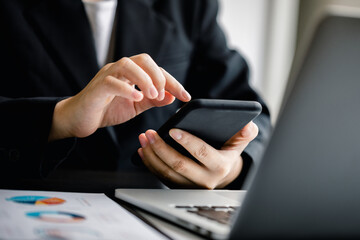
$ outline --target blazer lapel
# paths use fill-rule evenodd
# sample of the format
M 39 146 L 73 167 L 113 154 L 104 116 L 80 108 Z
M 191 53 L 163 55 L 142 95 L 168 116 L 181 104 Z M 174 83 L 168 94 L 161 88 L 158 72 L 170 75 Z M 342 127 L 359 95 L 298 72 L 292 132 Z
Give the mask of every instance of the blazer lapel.
M 115 61 L 125 56 L 128 57 L 142 53 L 148 53 L 155 61 L 163 49 L 165 43 L 169 40 L 174 27 L 172 23 L 164 17 L 156 12 L 152 7 L 153 0 L 118 0 L 117 17 L 117 21 L 115 36 L 116 39 L 114 61 Z
M 42 0 L 41 2 L 29 9 L 26 15 L 45 46 L 48 50 L 56 63 L 59 67 L 63 68 L 67 78 L 73 78 L 77 84 L 76 92 L 86 86 L 88 82 L 95 75 L 99 68 L 97 64 L 94 43 L 89 23 L 81 0 L 63 0 L 59 1 L 49 0 Z
M 50 52 L 57 64 L 64 69 L 67 78 L 73 78 L 77 84 L 76 92 L 80 89 L 84 88 L 88 82 L 96 73 L 100 69 L 97 64 L 95 48 L 90 26 L 81 0 L 40 0 L 40 2 L 33 6 L 25 13 L 34 29 Z M 114 62 L 124 56 L 128 57 L 142 53 L 148 53 L 155 61 L 163 49 L 166 42 L 170 40 L 174 27 L 172 23 L 163 16 L 157 13 L 152 7 L 153 0 L 118 0 L 115 35 L 115 43 Z

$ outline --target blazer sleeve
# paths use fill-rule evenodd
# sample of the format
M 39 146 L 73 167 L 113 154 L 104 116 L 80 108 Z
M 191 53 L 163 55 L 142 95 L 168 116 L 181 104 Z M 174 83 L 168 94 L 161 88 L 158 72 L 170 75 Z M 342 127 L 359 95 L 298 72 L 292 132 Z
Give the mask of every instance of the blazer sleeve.
M 51 125 L 54 108 L 56 104 L 60 99 L 58 98 L 23 98 L 15 99 L 0 97 L 0 130 L 1 134 L 0 139 L 0 178 L 8 180 L 12 178 L 27 178 L 42 177 L 47 175 L 49 171 L 56 167 L 69 152 L 72 148 L 74 144 L 75 139 L 67 139 L 58 141 L 48 144 L 48 137 Z M 57 151 L 52 151 L 55 147 Z
M 194 98 L 210 98 L 227 99 L 250 100 L 257 101 L 262 104 L 263 110 L 261 114 L 253 121 L 259 126 L 259 133 L 256 139 L 251 142 L 242 154 L 244 161 L 244 165 L 240 176 L 232 183 L 227 188 L 238 189 L 242 187 L 251 165 L 256 167 L 259 162 L 270 134 L 271 127 L 269 111 L 261 97 L 252 89 L 249 83 L 249 68 L 244 58 L 236 51 L 232 50 L 227 47 L 225 35 L 219 26 L 217 20 L 218 5 L 217 1 L 210 0 L 202 2 L 202 6 L 198 5 L 198 17 L 194 20 L 203 24 L 193 24 L 199 28 L 194 31 L 198 33 L 196 37 L 196 45 L 186 87 L 191 93 Z

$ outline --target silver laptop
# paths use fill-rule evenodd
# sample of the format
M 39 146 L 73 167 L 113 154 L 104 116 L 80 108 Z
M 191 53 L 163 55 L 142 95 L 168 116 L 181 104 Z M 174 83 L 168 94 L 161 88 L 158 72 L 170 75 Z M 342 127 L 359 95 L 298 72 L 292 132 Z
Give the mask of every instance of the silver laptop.
M 327 16 L 320 21 L 308 47 L 297 54 L 304 53 L 300 67 L 291 82 L 285 105 L 282 109 L 279 119 L 261 163 L 255 174 L 247 193 L 240 191 L 174 190 L 116 189 L 116 197 L 187 228 L 211 238 L 249 239 L 290 238 L 310 239 L 319 238 L 360 238 L 360 85 L 360 18 Z M 236 212 L 235 217 L 231 218 L 230 215 Z
M 247 191 L 213 190 L 180 190 L 158 189 L 116 189 L 115 196 L 142 209 L 182 226 L 190 230 L 212 238 L 221 239 L 229 235 L 231 222 L 231 217 L 240 206 Z

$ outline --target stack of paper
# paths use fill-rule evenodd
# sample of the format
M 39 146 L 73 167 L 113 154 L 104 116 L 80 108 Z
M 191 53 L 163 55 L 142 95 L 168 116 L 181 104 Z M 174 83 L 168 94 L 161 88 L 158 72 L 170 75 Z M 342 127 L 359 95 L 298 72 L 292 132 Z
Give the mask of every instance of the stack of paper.
M 103 194 L 74 193 L 56 192 L 34 191 L 0 190 L 0 239 L 41 239 L 56 240 L 85 239 L 89 240 L 96 239 L 163 239 L 166 238 L 151 227 L 147 225 L 123 208 Z

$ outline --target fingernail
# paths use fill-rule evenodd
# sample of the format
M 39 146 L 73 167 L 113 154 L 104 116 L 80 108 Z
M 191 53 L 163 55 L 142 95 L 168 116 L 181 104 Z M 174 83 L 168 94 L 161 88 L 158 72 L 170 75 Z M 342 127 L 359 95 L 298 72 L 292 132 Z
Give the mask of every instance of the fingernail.
M 242 137 L 246 138 L 250 137 L 248 136 L 250 135 L 248 130 L 247 129 L 243 129 L 241 133 Z
M 138 101 L 142 100 L 143 96 L 143 94 L 137 90 L 135 90 L 132 92 L 132 96 L 134 100 L 138 100 Z
M 149 92 L 149 93 L 152 99 L 153 97 L 153 99 L 156 98 L 158 96 L 158 92 L 154 86 L 151 86 Z
M 146 138 L 140 137 L 139 138 L 140 143 L 143 149 L 144 148 L 148 145 L 147 144 Z
M 159 93 L 158 97 L 156 98 L 160 101 L 162 101 L 164 99 L 165 95 L 165 91 L 163 88 Z
M 250 136 L 251 135 L 251 131 L 253 127 L 254 126 L 250 123 L 246 125 L 242 130 L 241 135 L 246 138 Z
M 155 142 L 155 137 L 153 132 L 149 131 L 148 130 L 145 134 L 151 145 L 152 144 Z
M 174 139 L 176 140 L 180 140 L 182 137 L 182 135 L 181 130 L 175 129 L 171 129 L 169 132 L 170 136 Z
M 185 90 L 182 90 L 182 95 L 186 100 L 190 100 L 191 99 L 191 95 Z

